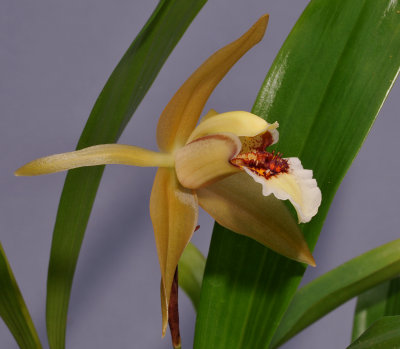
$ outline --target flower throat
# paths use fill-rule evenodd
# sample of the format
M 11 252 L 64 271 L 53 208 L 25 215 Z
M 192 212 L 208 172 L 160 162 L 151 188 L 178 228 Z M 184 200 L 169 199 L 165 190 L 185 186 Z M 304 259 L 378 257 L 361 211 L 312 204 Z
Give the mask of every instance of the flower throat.
M 254 151 L 241 153 L 234 158 L 230 162 L 235 166 L 241 168 L 246 167 L 254 173 L 267 179 L 271 178 L 271 177 L 281 173 L 287 173 L 289 169 L 289 165 L 287 160 L 282 158 L 282 154 L 279 153 L 258 150 Z

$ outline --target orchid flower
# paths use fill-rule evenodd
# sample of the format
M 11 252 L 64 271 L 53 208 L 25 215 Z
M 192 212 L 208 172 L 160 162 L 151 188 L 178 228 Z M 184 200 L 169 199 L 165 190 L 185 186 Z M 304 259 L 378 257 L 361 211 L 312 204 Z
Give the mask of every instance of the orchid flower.
M 298 158 L 283 158 L 279 153 L 267 152 L 266 148 L 278 141 L 277 122 L 271 124 L 251 113 L 243 111 L 235 111 L 219 114 L 212 110 L 196 125 L 209 95 L 233 65 L 252 47 L 262 39 L 268 22 L 268 15 L 264 15 L 241 37 L 218 51 L 205 61 L 189 78 L 176 93 L 161 115 L 157 129 L 157 140 L 160 152 L 151 151 L 134 146 L 115 144 L 98 145 L 72 152 L 47 156 L 28 163 L 16 171 L 17 176 L 29 176 L 47 174 L 85 166 L 116 164 L 158 167 L 150 198 L 150 214 L 153 225 L 161 272 L 161 295 L 163 326 L 163 336 L 166 330 L 168 321 L 168 307 L 177 264 L 197 225 L 199 204 L 219 223 L 235 232 L 252 238 L 275 251 L 294 260 L 314 265 L 314 260 L 300 231 L 291 214 L 279 200 L 288 200 L 293 204 L 300 222 L 307 222 L 316 214 L 321 201 L 321 194 L 311 170 L 304 170 Z

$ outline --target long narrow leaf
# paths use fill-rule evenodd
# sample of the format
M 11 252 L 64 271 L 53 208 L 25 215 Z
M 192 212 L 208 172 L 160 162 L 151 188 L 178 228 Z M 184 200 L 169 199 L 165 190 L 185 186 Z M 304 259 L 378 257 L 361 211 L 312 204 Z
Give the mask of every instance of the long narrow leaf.
M 359 349 L 382 348 L 398 348 L 400 341 L 400 316 L 388 316 L 381 319 L 376 322 L 357 340 L 351 345 L 346 349 Z
M 377 320 L 384 316 L 386 303 L 386 298 L 388 291 L 390 283 L 387 281 L 373 288 L 368 290 L 362 294 L 358 297 L 355 312 L 353 323 L 352 337 L 352 341 L 356 340 L 360 335 L 364 332 Z
M 308 326 L 340 305 L 368 289 L 383 282 L 392 278 L 400 273 L 400 240 L 396 240 L 361 255 L 326 273 L 308 284 L 297 292 L 274 336 L 271 346 L 275 348 L 283 343 Z
M 384 315 L 389 316 L 400 315 L 400 277 L 398 277 L 390 281 L 390 283 L 387 296 L 386 298 L 385 311 Z
M 365 292 L 358 297 L 355 312 L 353 324 L 352 339 L 354 341 L 363 333 L 376 321 L 385 316 L 400 315 L 400 277 L 395 278 L 395 279 L 382 283 L 375 287 Z
M 197 310 L 200 298 L 200 294 L 202 281 L 205 267 L 205 259 L 201 252 L 190 242 L 185 249 L 179 261 L 178 269 L 179 271 L 179 276 L 178 281 L 180 286 L 190 298 L 196 310 Z
M 3 249 L 0 243 L 0 315 L 10 330 L 19 346 L 22 349 L 38 349 L 42 348 L 40 341 L 25 303 Z
M 101 143 L 115 143 L 137 107 L 154 80 L 166 59 L 190 23 L 207 0 L 200 0 L 189 1 L 182 0 L 161 0 L 158 6 L 142 30 L 127 51 L 108 80 L 95 104 L 78 144 L 77 149 Z M 54 230 L 48 274 L 46 319 L 50 348 L 64 348 L 68 306 L 73 277 L 80 249 L 89 217 L 103 171 L 105 167 L 94 167 L 74 170 L 68 173 L 61 198 Z
M 336 190 L 357 153 L 384 101 L 398 73 L 400 62 L 400 27 L 399 14 L 400 6 L 397 1 L 353 0 L 312 0 L 294 27 L 275 60 L 257 98 L 253 112 L 271 121 L 279 120 L 280 126 L 280 140 L 276 148 L 286 156 L 299 156 L 305 168 L 312 168 L 322 191 L 323 200 L 317 216 L 301 228 L 312 249 L 315 245 Z M 195 348 L 267 348 L 276 329 L 298 286 L 305 270 L 304 266 L 277 255 L 254 242 L 229 232 L 217 225 L 214 231 L 206 267 L 196 328 Z

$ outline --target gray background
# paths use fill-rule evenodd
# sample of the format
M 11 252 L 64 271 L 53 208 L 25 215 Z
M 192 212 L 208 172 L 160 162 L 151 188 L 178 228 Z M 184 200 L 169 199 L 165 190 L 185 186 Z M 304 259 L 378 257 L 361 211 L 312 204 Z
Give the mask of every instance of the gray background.
M 25 162 L 40 156 L 74 149 L 92 106 L 107 78 L 156 5 L 157 0 L 115 1 L 82 0 L 54 1 L 2 0 L 0 7 L 0 96 L 1 111 L 0 234 L 2 242 L 42 340 L 46 343 L 45 324 L 45 287 L 51 237 L 57 206 L 65 174 L 31 178 L 14 178 L 12 172 Z M 170 348 L 169 335 L 162 341 L 159 296 L 159 269 L 148 209 L 149 194 L 155 170 L 120 166 L 108 166 L 105 172 L 85 238 L 74 281 L 68 323 L 67 348 Z M 267 12 L 271 14 L 270 25 L 265 39 L 239 62 L 215 91 L 206 107 L 222 111 L 250 109 L 265 74 L 288 33 L 308 1 L 304 0 L 210 0 L 194 21 L 170 57 L 119 142 L 156 149 L 154 137 L 158 116 L 174 92 L 196 67 L 213 52 L 238 36 L 261 14 Z M 400 160 L 397 152 L 400 144 L 398 133 L 400 124 L 398 116 L 400 90 L 398 83 L 392 91 L 363 147 L 337 193 L 320 239 L 314 253 L 318 266 L 307 271 L 305 281 L 309 281 L 352 257 L 399 236 L 400 216 L 398 210 Z M 330 314 L 286 344 L 283 348 L 344 348 L 349 342 L 354 305 L 351 301 Z M 195 314 L 189 300 L 181 293 L 181 326 L 184 348 L 190 348 L 194 330 Z M 200 220 L 201 228 L 193 240 L 206 254 L 211 234 L 212 220 L 202 212 Z M 16 344 L 4 324 L 0 321 L 0 348 L 16 348 Z

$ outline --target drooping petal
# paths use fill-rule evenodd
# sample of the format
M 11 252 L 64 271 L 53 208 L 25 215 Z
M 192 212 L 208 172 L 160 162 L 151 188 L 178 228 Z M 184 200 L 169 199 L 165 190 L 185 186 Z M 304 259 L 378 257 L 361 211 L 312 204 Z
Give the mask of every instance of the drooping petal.
M 164 336 L 168 322 L 168 308 L 172 284 L 176 268 L 180 257 L 183 251 L 190 239 L 196 227 L 198 216 L 198 204 L 197 197 L 192 190 L 183 188 L 179 183 L 176 177 L 174 169 L 160 168 L 157 172 L 153 186 L 150 201 L 150 213 L 154 231 L 162 278 L 161 286 L 162 310 L 163 316 L 162 331 Z
M 311 254 L 299 228 L 295 221 L 283 203 L 272 196 L 263 196 L 259 187 L 246 173 L 242 172 L 226 178 L 209 186 L 197 190 L 199 204 L 221 225 L 235 232 L 249 237 L 255 240 L 277 252 L 289 258 L 315 266 L 315 262 Z
M 175 154 L 175 167 L 178 179 L 182 185 L 186 188 L 196 189 L 214 182 L 234 173 L 240 172 L 240 169 L 228 162 L 239 153 L 241 148 L 241 144 L 239 138 L 232 134 L 226 134 L 216 134 L 199 138 L 179 149 Z
M 264 34 L 268 21 L 268 15 L 264 15 L 244 34 L 240 38 L 219 50 L 206 60 L 189 78 L 176 93 L 166 107 L 160 117 L 157 129 L 157 139 L 159 147 L 162 151 L 169 152 L 184 145 L 195 126 L 207 100 L 214 89 L 230 69 L 247 51 L 261 40 Z
M 93 146 L 76 151 L 52 155 L 34 160 L 24 165 L 15 172 L 15 176 L 33 176 L 54 173 L 80 167 L 110 164 L 119 164 L 146 167 L 172 167 L 174 163 L 172 155 L 152 151 L 135 146 L 115 144 L 106 144 Z
M 276 128 L 277 126 L 269 124 L 263 119 L 254 114 L 244 111 L 233 111 L 229 112 L 223 113 L 208 117 L 203 121 L 194 129 L 189 138 L 188 141 L 189 142 L 206 135 L 218 133 L 232 133 L 238 136 L 253 137 L 262 133 L 271 128 Z
M 265 196 L 272 194 L 280 200 L 289 200 L 297 211 L 299 222 L 304 223 L 309 222 L 314 215 L 316 214 L 321 203 L 322 195 L 315 179 L 314 180 L 312 170 L 304 170 L 298 158 L 286 158 L 289 168 L 287 173 L 282 173 L 272 176 L 267 179 L 244 167 L 245 171 L 258 183 L 262 184 L 262 191 Z

